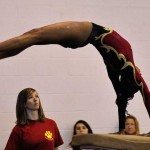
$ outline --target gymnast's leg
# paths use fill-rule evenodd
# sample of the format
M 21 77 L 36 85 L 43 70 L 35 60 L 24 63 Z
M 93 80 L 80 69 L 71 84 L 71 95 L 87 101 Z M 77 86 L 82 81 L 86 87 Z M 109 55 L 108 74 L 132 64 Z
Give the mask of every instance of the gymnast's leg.
M 61 22 L 63 23 L 58 23 L 46 26 L 40 28 L 34 29 L 23 34 L 14 38 L 10 39 L 0 43 L 0 59 L 13 56 L 16 55 L 25 49 L 33 45 L 55 44 L 59 44 L 63 46 L 68 47 L 75 48 L 83 44 L 88 38 L 91 33 L 92 29 L 92 23 L 88 22 Z

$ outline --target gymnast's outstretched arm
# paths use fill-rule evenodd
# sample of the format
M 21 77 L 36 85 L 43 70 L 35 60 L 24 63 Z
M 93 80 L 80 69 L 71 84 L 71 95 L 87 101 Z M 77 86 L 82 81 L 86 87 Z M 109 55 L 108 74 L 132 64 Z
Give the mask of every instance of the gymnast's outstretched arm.
M 125 126 L 125 116 L 127 104 L 128 99 L 127 101 L 127 99 L 123 94 L 120 87 L 119 74 L 119 73 L 112 68 L 115 68 L 111 65 L 107 65 L 107 70 L 109 78 L 111 81 L 113 86 L 116 93 L 117 99 L 116 98 L 116 103 L 118 108 L 118 112 L 119 126 L 119 131 L 120 133 L 124 130 Z
M 149 116 L 150 118 L 150 92 L 148 87 L 141 74 L 141 72 L 140 74 L 137 70 L 136 72 L 137 76 L 136 76 L 139 83 L 141 83 L 140 90 L 141 94 L 143 98 L 144 104 L 147 110 Z
M 73 47 L 77 47 L 81 44 L 85 42 L 89 36 L 92 30 L 92 23 L 88 22 L 60 22 L 62 23 L 58 23 L 34 29 L 25 33 L 21 35 L 5 41 L 0 43 L 0 59 L 6 58 L 9 57 L 16 55 L 21 52 L 25 49 L 31 46 L 35 45 L 54 44 L 59 44 L 63 46 L 64 45 L 68 48 L 70 44 Z

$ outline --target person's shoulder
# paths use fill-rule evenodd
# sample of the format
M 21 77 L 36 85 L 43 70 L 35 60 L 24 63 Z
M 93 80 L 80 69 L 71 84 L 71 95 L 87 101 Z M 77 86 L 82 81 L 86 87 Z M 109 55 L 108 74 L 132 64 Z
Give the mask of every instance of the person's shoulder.
M 47 118 L 45 118 L 45 122 L 52 123 L 52 124 L 56 124 L 56 123 L 53 119 Z
M 20 130 L 22 127 L 18 125 L 15 125 L 12 130 L 17 131 L 15 130 Z
M 12 130 L 12 133 L 15 134 L 21 134 L 24 128 L 23 126 L 15 125 Z

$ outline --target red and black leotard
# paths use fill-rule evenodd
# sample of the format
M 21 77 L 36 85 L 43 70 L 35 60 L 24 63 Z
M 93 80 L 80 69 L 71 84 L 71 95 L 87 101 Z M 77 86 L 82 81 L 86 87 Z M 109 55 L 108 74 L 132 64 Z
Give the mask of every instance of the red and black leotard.
M 119 107 L 125 111 L 126 105 L 128 100 L 132 98 L 136 92 L 140 90 L 141 93 L 144 101 L 144 102 L 150 117 L 150 93 L 148 88 L 145 82 L 140 73 L 135 66 L 131 47 L 127 40 L 126 40 L 122 37 L 115 31 L 111 29 L 100 26 L 93 23 L 93 29 L 91 34 L 88 40 L 91 44 L 95 46 L 102 56 L 106 65 L 106 66 L 110 80 L 111 80 L 117 95 L 117 100 L 116 102 L 118 106 Z M 124 118 L 120 118 L 122 123 L 121 122 L 120 128 L 124 127 L 123 121 L 125 116 L 120 116 Z

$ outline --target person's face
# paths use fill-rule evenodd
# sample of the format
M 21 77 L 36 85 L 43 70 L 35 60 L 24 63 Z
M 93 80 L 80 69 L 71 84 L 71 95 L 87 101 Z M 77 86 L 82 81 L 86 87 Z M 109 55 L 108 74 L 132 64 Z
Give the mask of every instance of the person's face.
M 135 134 L 136 130 L 135 126 L 135 122 L 132 118 L 128 118 L 125 123 L 125 131 L 126 133 L 131 135 L 134 134 Z
M 33 110 L 34 111 L 39 109 L 40 101 L 39 97 L 36 91 L 32 93 L 27 99 L 26 105 L 26 109 L 31 110 Z
M 80 123 L 79 122 L 76 126 L 75 131 L 76 129 L 76 135 L 87 134 L 88 134 L 88 129 L 84 124 Z

